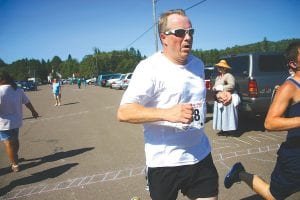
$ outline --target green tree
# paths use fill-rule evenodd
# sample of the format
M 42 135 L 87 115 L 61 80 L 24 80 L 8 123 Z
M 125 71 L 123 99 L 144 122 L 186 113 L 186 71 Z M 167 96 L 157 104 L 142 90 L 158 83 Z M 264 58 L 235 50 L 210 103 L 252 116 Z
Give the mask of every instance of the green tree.
M 0 68 L 8 67 L 7 66 L 7 65 L 1 58 L 0 60 Z
M 56 56 L 55 55 L 51 61 L 52 70 L 57 71 L 55 72 L 60 72 L 60 66 L 62 63 L 62 61 L 60 57 Z
M 63 62 L 60 64 L 61 68 L 60 72 L 63 78 L 72 77 L 73 73 L 79 75 L 80 75 L 80 71 L 79 62 L 75 59 L 72 58 L 71 55 L 69 55 L 67 60 Z
M 95 57 L 92 55 L 88 55 L 84 57 L 80 64 L 80 74 L 86 78 L 96 77 L 98 74 L 98 70 L 95 63 Z

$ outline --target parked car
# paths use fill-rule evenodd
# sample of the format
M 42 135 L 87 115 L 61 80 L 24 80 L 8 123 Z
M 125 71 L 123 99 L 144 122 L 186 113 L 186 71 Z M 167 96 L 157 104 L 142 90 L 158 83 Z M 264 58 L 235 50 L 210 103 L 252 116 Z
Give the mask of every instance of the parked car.
M 96 77 L 89 79 L 86 80 L 86 84 L 90 85 L 95 83 L 96 81 Z
M 26 80 L 31 81 L 36 85 L 41 85 L 42 83 L 41 79 L 40 78 L 32 77 L 33 78 L 29 78 Z
M 121 78 L 122 74 L 116 74 L 112 75 L 109 79 L 107 79 L 105 86 L 107 87 L 111 87 L 111 84 L 115 81 Z
M 289 76 L 284 56 L 282 53 L 245 53 L 241 54 L 224 56 L 219 59 L 225 59 L 231 67 L 230 73 L 235 77 L 236 85 L 236 90 L 241 98 L 241 102 L 239 106 L 239 112 L 244 116 L 251 117 L 260 116 L 264 117 L 268 110 L 271 102 L 271 98 L 275 85 L 281 85 L 288 76 Z M 214 72 L 211 78 L 213 84 L 217 74 Z
M 211 77 L 214 72 L 217 69 L 213 66 L 205 66 L 204 70 L 205 76 L 205 85 L 207 90 L 206 95 L 207 108 L 207 112 L 212 112 L 213 110 L 213 103 L 215 98 L 214 96 L 214 92 L 212 90 L 212 86 Z
M 32 81 L 16 81 L 17 86 L 21 88 L 25 91 L 37 91 L 37 85 Z
M 122 75 L 119 73 L 116 73 L 112 74 L 100 74 L 97 79 L 96 84 L 97 85 L 104 87 L 106 86 L 106 84 L 107 80 L 111 78 L 112 76 L 117 75 Z
M 122 89 L 122 86 L 123 80 L 126 76 L 126 74 L 122 74 L 119 79 L 115 80 L 111 83 L 111 88 L 116 89 Z
M 125 77 L 122 81 L 121 86 L 122 89 L 126 90 L 128 86 L 128 84 L 129 84 L 133 73 L 127 73 Z
M 205 74 L 205 81 L 206 89 L 210 90 L 212 88 L 211 77 L 215 69 L 215 67 L 213 66 L 205 66 L 204 70 Z

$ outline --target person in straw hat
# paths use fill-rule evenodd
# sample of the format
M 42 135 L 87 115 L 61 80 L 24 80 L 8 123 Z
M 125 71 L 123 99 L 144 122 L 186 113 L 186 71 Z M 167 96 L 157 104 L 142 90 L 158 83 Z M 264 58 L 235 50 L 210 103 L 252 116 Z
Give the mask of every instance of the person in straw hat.
M 219 74 L 216 78 L 215 83 L 213 87 L 213 89 L 216 93 L 221 91 L 225 91 L 231 93 L 232 95 L 232 100 L 229 105 L 225 105 L 220 102 L 216 99 L 215 104 L 214 102 L 213 123 L 213 129 L 216 130 L 220 130 L 219 135 L 230 134 L 234 134 L 235 130 L 237 130 L 238 124 L 238 111 L 237 107 L 239 103 L 239 98 L 237 94 L 235 94 L 235 79 L 233 75 L 228 72 L 231 68 L 228 64 L 226 60 L 221 60 L 215 65 L 218 69 Z

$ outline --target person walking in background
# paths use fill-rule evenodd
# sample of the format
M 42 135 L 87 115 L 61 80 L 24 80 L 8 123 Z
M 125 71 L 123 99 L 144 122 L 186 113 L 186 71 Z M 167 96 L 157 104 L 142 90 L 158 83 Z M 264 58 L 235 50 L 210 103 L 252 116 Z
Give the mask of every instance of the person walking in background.
M 36 118 L 38 117 L 38 114 L 22 89 L 18 88 L 15 82 L 11 76 L 4 70 L 0 70 L 0 140 L 4 142 L 6 152 L 9 159 L 11 163 L 11 167 L 12 171 L 17 172 L 20 170 L 18 163 L 19 139 L 19 129 L 22 125 L 23 116 L 22 109 L 22 103 L 31 111 L 33 117 Z
M 86 78 L 82 77 L 82 81 L 85 88 L 86 86 Z
M 226 91 L 231 93 L 232 95 L 232 101 L 229 105 L 224 106 L 222 102 L 218 102 L 217 99 L 214 103 L 213 120 L 213 129 L 216 130 L 220 130 L 219 135 L 223 135 L 234 134 L 237 129 L 238 125 L 238 105 L 240 101 L 240 100 L 239 96 L 235 93 L 235 79 L 233 75 L 228 72 L 231 68 L 227 63 L 226 60 L 220 60 L 220 62 L 215 65 L 217 67 L 219 74 L 216 78 L 215 83 L 213 87 L 213 91 L 217 92 L 222 91 Z
M 77 80 L 77 84 L 79 90 L 81 87 L 81 78 L 78 77 Z
M 52 89 L 54 96 L 55 102 L 55 106 L 61 106 L 61 85 L 59 81 L 55 78 L 54 80 L 53 78 Z
M 264 198 L 268 200 L 281 200 L 286 198 L 296 192 L 300 190 L 300 41 L 289 44 L 286 53 L 288 67 L 294 71 L 294 75 L 285 81 L 282 86 L 279 87 L 277 92 L 267 114 L 265 121 L 265 128 L 269 130 L 279 131 L 286 130 L 288 131 L 286 141 L 282 143 L 277 153 L 277 159 L 275 167 L 271 175 L 271 184 L 267 183 L 258 176 L 246 172 L 244 166 L 240 163 L 236 163 L 225 177 L 224 182 L 226 188 L 229 188 L 236 182 L 244 181 L 256 192 Z
M 212 159 L 211 152 L 211 147 L 207 136 L 204 131 L 204 126 L 206 111 L 205 99 L 206 91 L 204 73 L 204 64 L 200 59 L 190 54 L 192 47 L 194 30 L 190 21 L 182 9 L 166 11 L 160 17 L 158 27 L 159 35 L 163 50 L 140 62 L 134 72 L 130 83 L 122 98 L 117 115 L 119 121 L 144 125 L 144 134 L 146 161 L 146 165 L 148 169 L 149 192 L 152 200 L 175 200 L 180 190 L 186 196 L 191 199 L 200 199 L 213 200 L 217 199 L 218 193 L 218 174 Z M 221 92 L 217 94 L 219 100 L 226 104 L 231 101 L 231 96 L 224 92 Z

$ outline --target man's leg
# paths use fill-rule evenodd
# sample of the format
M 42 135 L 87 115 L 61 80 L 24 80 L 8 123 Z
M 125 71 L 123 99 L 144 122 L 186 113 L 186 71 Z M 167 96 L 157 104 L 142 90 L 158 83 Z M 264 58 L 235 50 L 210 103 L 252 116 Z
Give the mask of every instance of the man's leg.
M 19 147 L 19 141 L 17 140 L 6 140 L 4 141 L 5 149 L 9 159 L 13 165 L 17 165 L 18 163 L 18 157 L 17 155 Z
M 244 166 L 240 163 L 236 163 L 231 169 L 225 177 L 224 182 L 225 188 L 229 189 L 234 183 L 243 181 L 254 191 L 258 194 L 260 195 L 267 200 L 275 200 L 275 199 L 272 195 L 269 188 L 270 188 L 269 184 L 259 177 L 259 176 L 251 174 L 245 171 Z
M 61 93 L 59 93 L 58 96 L 58 104 L 60 107 L 61 103 Z
M 56 107 L 58 104 L 58 98 L 57 94 L 54 93 L 55 105 Z
M 252 189 L 258 194 L 261 195 L 264 199 L 269 200 L 275 200 L 275 199 L 272 195 L 270 191 L 270 185 L 267 183 L 262 179 L 259 176 L 255 175 L 253 177 L 253 183 L 252 181 L 253 187 Z M 241 179 L 241 180 L 245 181 L 242 179 Z

